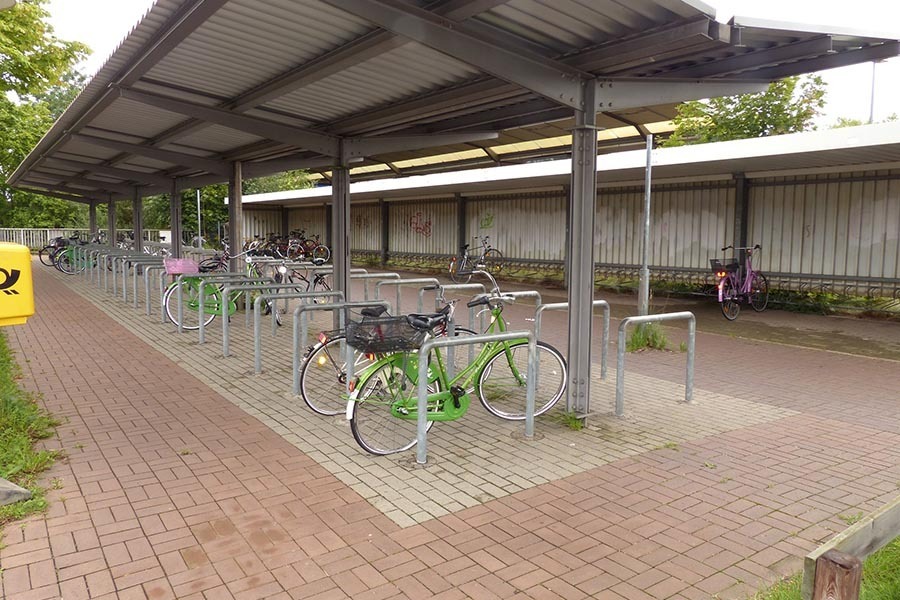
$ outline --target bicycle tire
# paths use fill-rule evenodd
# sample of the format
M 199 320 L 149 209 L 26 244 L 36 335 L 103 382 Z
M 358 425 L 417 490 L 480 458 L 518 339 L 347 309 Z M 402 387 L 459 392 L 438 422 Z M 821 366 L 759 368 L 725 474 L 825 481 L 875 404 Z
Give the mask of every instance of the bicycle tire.
M 492 248 L 485 251 L 482 262 L 486 271 L 492 274 L 498 273 L 502 270 L 502 266 L 503 257 L 502 253 L 498 250 Z
M 199 285 L 196 279 L 188 278 L 183 280 L 183 311 L 184 321 L 181 326 L 183 330 L 198 330 L 200 325 L 199 314 Z M 163 300 L 167 317 L 173 324 L 178 325 L 177 288 L 179 283 L 175 282 L 166 290 Z M 221 290 L 215 289 L 205 293 L 205 308 L 212 310 L 221 305 Z M 214 319 L 216 315 L 210 312 L 205 314 L 204 326 L 208 326 Z
M 741 308 L 740 303 L 740 297 L 733 281 L 729 278 L 724 282 L 724 286 L 722 292 L 722 300 L 720 304 L 722 312 L 726 319 L 733 322 L 738 317 Z
M 479 399 L 486 410 L 497 417 L 507 420 L 525 420 L 528 342 L 514 342 L 500 348 L 488 361 L 478 377 L 477 391 Z M 550 410 L 564 394 L 567 382 L 567 368 L 565 360 L 560 352 L 552 346 L 543 342 L 538 342 L 537 347 L 540 357 L 537 387 L 535 391 L 535 417 L 543 414 Z M 516 374 L 511 368 L 515 364 Z
M 56 268 L 61 272 L 68 275 L 74 275 L 84 270 L 85 268 L 84 264 L 79 264 L 74 261 L 73 253 L 70 251 L 57 252 L 55 263 Z
M 38 254 L 40 262 L 46 266 L 52 267 L 55 266 L 54 259 L 57 248 L 54 246 L 48 245 L 39 250 Z
M 768 282 L 763 273 L 755 271 L 751 284 L 750 298 L 749 296 L 750 305 L 754 311 L 761 312 L 765 310 L 767 306 L 769 293 L 769 287 Z
M 227 263 L 221 261 L 215 258 L 209 258 L 201 261 L 198 266 L 200 273 L 213 272 L 223 272 L 227 271 Z
M 300 367 L 299 379 L 300 383 L 300 393 L 307 406 L 315 413 L 327 416 L 337 415 L 346 412 L 346 400 L 341 396 L 345 393 L 346 387 L 345 335 L 338 335 L 312 346 Z M 357 353 L 354 371 L 358 373 L 371 362 L 363 353 Z
M 450 260 L 448 271 L 450 278 L 455 284 L 467 284 L 471 279 L 471 274 L 465 275 L 459 275 L 460 265 L 459 257 L 455 257 Z M 464 259 L 461 263 L 464 269 L 466 261 Z
M 417 384 L 408 376 L 408 371 L 417 371 L 417 367 L 408 365 L 406 370 L 399 367 L 394 361 L 388 360 L 357 384 L 357 391 L 354 398 L 350 400 L 350 421 L 351 431 L 357 443 L 367 452 L 377 455 L 388 455 L 408 450 L 416 444 L 417 436 L 417 421 L 394 417 L 391 411 L 391 403 L 401 401 L 414 403 L 417 392 Z M 426 430 L 430 430 L 434 422 L 428 421 Z M 429 394 L 435 391 L 433 387 L 429 387 Z
M 332 290 L 324 277 L 316 277 L 313 282 L 312 291 L 330 292 Z M 320 297 L 313 297 L 313 304 L 326 304 L 335 300 L 329 296 L 322 296 Z
M 324 262 L 328 262 L 331 257 L 331 252 L 329 248 L 323 244 L 319 244 L 312 249 L 311 256 L 313 260 L 321 260 Z

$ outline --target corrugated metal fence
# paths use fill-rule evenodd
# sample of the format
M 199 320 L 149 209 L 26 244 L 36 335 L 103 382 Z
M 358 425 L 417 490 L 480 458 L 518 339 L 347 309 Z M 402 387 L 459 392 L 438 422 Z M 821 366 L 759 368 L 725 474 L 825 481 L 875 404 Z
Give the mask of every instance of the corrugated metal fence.
M 760 244 L 763 250 L 755 256 L 755 265 L 786 285 L 803 286 L 807 282 L 840 281 L 860 292 L 895 294 L 900 287 L 900 170 L 748 179 L 748 245 Z M 714 180 L 653 186 L 651 217 L 651 268 L 658 277 L 679 273 L 706 276 L 710 258 L 722 258 L 721 246 L 735 244 L 737 198 L 735 181 Z M 566 192 L 556 191 L 463 196 L 465 237 L 471 244 L 473 236 L 490 235 L 492 244 L 510 261 L 563 264 L 566 243 Z M 459 219 L 457 197 L 416 200 L 387 198 L 388 254 L 448 256 L 457 252 Z M 636 272 L 640 261 L 643 186 L 603 187 L 598 191 L 595 257 L 599 269 Z M 351 211 L 351 247 L 358 253 L 382 252 L 382 208 L 380 204 L 354 204 Z M 324 233 L 326 217 L 325 207 L 289 209 L 289 226 Z

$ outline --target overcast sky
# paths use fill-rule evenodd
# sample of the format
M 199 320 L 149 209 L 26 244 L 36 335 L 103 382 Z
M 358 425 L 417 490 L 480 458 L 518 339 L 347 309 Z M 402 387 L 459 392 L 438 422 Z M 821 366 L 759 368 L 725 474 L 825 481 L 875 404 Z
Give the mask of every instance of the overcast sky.
M 783 0 L 704 0 L 717 8 L 719 21 L 726 21 L 734 14 L 779 20 L 858 28 L 900 38 L 900 1 L 895 0 Z M 51 16 L 51 23 L 61 39 L 83 41 L 95 52 L 82 68 L 85 73 L 93 74 L 150 7 L 154 0 L 50 0 L 47 6 Z M 820 73 L 828 83 L 826 115 L 819 121 L 819 125 L 829 125 L 841 117 L 855 118 L 865 121 L 869 118 L 873 69 L 872 62 Z M 880 120 L 893 113 L 900 115 L 900 58 L 875 65 L 875 121 Z

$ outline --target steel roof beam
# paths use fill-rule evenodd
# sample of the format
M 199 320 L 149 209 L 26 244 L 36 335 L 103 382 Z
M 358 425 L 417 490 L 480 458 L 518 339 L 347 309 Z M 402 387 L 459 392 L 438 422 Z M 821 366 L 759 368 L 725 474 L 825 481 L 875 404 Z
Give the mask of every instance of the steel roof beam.
M 715 21 L 707 17 L 701 18 L 637 36 L 627 40 L 611 42 L 573 57 L 568 63 L 586 71 L 601 72 L 614 67 L 618 69 L 623 63 L 638 62 L 644 63 L 655 62 L 655 57 L 661 52 L 670 52 L 674 47 L 691 46 L 720 39 L 722 32 Z M 724 28 L 726 35 L 731 28 Z
M 198 156 L 172 151 L 93 136 L 82 134 L 72 134 L 71 139 L 118 151 L 138 155 L 176 165 L 183 168 L 197 168 L 208 172 L 227 176 L 230 171 L 228 163 Z
M 63 183 L 87 186 L 92 186 L 105 191 L 126 194 L 131 194 L 135 186 L 129 186 L 124 184 L 104 181 L 74 175 L 70 175 L 55 173 L 49 173 L 40 169 L 32 170 L 32 174 L 36 176 L 45 177 L 63 180 Z
M 833 53 L 832 36 L 820 36 L 806 41 L 748 52 L 710 63 L 695 65 L 667 72 L 666 76 L 679 77 L 710 77 L 739 72 L 749 69 L 758 69 L 766 65 L 773 65 L 820 56 Z M 756 79 L 758 70 L 752 74 Z
M 400 136 L 380 136 L 368 138 L 346 138 L 345 143 L 346 154 L 347 158 L 360 157 L 447 145 L 458 144 L 498 138 L 498 132 L 460 132 L 458 133 Z
M 577 110 L 582 110 L 583 85 L 594 76 L 565 64 L 519 48 L 511 48 L 500 44 L 495 40 L 485 40 L 465 25 L 437 16 L 430 12 L 390 0 L 322 0 L 328 4 L 371 22 L 398 35 L 406 37 L 504 80 Z
M 32 180 L 24 177 L 21 184 L 33 186 L 38 189 L 44 189 L 69 195 L 76 197 L 84 197 L 88 200 L 94 200 L 100 202 L 107 202 L 108 198 L 101 199 L 90 196 L 84 194 L 98 193 L 96 191 L 73 188 L 63 185 L 44 183 Z M 40 190 L 34 193 L 41 193 Z
M 67 193 L 57 192 L 26 187 L 18 187 L 18 190 L 34 194 L 46 196 L 74 202 L 82 203 L 90 205 L 91 203 L 99 201 L 97 199 L 69 194 Z
M 225 110 L 131 89 L 122 88 L 120 92 L 121 97 L 159 108 L 262 137 L 297 147 L 305 148 L 320 154 L 331 156 L 338 156 L 338 138 L 335 136 L 232 112 Z
M 893 58 L 900 55 L 900 42 L 892 41 L 855 50 L 846 51 L 803 62 L 803 72 L 812 72 L 871 61 Z M 793 64 L 785 64 L 753 72 L 747 77 L 769 79 L 773 80 L 796 74 L 797 70 Z M 730 80 L 743 79 L 740 75 L 729 77 Z
M 170 178 L 151 173 L 140 172 L 114 167 L 58 158 L 56 156 L 45 159 L 44 164 L 49 167 L 64 168 L 81 172 L 87 171 L 101 175 L 116 177 L 125 181 L 134 181 L 142 184 L 153 185 L 166 186 L 170 184 Z
M 649 79 L 645 78 L 639 79 L 597 79 L 595 93 L 598 111 L 610 111 L 681 102 L 721 96 L 760 92 L 768 88 L 768 82 L 725 80 L 704 80 L 688 81 L 657 78 Z

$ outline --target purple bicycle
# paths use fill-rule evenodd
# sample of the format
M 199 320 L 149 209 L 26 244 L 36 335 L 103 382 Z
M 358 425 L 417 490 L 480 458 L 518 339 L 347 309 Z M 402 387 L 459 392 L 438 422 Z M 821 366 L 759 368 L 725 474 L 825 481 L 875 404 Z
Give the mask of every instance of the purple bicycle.
M 746 267 L 742 269 L 740 263 L 734 258 L 728 260 L 727 264 L 723 265 L 719 259 L 711 259 L 710 264 L 717 278 L 718 299 L 723 315 L 730 321 L 735 320 L 739 315 L 742 303 L 746 301 L 757 313 L 765 310 L 768 302 L 769 286 L 766 278 L 761 272 L 753 270 L 752 263 L 752 256 L 754 252 L 762 249 L 758 244 L 752 247 L 741 247 L 727 246 L 722 248 L 723 253 L 728 250 L 746 251 Z

